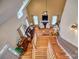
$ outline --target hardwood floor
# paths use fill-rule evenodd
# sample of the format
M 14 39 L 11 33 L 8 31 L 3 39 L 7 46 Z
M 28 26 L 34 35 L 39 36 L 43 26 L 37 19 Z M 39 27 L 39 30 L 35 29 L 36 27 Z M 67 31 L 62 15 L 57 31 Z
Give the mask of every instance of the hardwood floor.
M 52 36 L 51 33 L 52 32 L 54 31 L 51 29 L 43 29 L 39 30 L 37 27 L 35 30 L 35 33 L 37 33 L 37 38 L 36 47 L 32 53 L 33 48 L 32 49 L 32 44 L 29 44 L 27 51 L 24 53 L 25 54 L 21 56 L 21 59 L 47 59 L 47 55 L 48 43 L 50 43 L 52 47 L 53 52 L 54 51 L 55 59 L 69 59 L 69 58 L 66 54 L 58 45 L 56 36 Z M 32 54 L 33 53 L 34 53 L 33 57 Z M 54 59 L 54 58 L 50 58 L 53 59 Z

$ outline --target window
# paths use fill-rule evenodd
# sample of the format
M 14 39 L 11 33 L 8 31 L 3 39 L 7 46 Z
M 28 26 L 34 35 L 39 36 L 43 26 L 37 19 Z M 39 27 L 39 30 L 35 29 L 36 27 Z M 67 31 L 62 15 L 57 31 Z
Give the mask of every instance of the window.
M 23 15 L 23 12 L 21 11 L 19 11 L 17 15 L 18 17 L 19 20 Z
M 37 25 L 38 25 L 38 16 L 33 16 L 34 24 Z
M 19 20 L 23 15 L 23 9 L 26 8 L 26 7 L 29 3 L 31 1 L 27 0 L 23 0 L 23 4 L 19 10 L 17 14 Z
M 52 25 L 55 25 L 57 21 L 57 16 L 52 16 Z

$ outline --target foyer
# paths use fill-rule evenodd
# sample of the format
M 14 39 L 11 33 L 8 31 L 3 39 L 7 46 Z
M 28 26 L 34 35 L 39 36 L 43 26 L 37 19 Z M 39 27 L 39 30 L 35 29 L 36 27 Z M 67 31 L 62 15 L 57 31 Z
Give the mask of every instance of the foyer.
M 78 59 L 78 0 L 0 0 L 0 59 Z

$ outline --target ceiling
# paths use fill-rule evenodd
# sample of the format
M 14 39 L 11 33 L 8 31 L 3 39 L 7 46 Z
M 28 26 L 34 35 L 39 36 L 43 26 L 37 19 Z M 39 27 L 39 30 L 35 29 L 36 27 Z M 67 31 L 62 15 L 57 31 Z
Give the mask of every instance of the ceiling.
M 7 21 L 8 20 L 10 20 L 10 18 L 15 16 L 16 14 L 17 16 L 17 11 L 18 11 L 22 4 L 22 0 L 0 0 L 0 24 L 1 24 Z
M 1 24 L 7 21 L 7 20 L 11 20 L 9 19 L 15 16 L 17 16 L 17 13 L 20 8 L 22 4 L 23 0 L 0 0 L 0 24 Z M 39 16 L 39 19 L 41 19 L 41 15 L 44 10 L 45 10 L 45 5 L 46 7 L 45 2 L 46 0 L 31 0 L 30 4 L 27 6 L 27 10 L 29 17 L 30 20 L 32 20 L 32 17 L 30 16 L 35 15 Z M 47 8 L 49 17 L 50 20 L 53 15 L 57 15 L 61 16 L 62 13 L 64 8 L 65 2 L 65 0 L 47 0 Z
M 39 16 L 40 21 L 42 17 L 43 16 L 41 16 L 43 12 L 44 10 L 45 12 L 46 6 L 46 0 L 31 0 L 30 4 L 28 5 L 27 10 L 29 17 L 30 21 L 34 20 L 33 19 L 32 16 L 34 15 Z M 49 20 L 51 20 L 51 19 L 53 15 L 58 15 L 56 16 L 61 17 L 64 7 L 66 0 L 47 0 L 47 8 Z

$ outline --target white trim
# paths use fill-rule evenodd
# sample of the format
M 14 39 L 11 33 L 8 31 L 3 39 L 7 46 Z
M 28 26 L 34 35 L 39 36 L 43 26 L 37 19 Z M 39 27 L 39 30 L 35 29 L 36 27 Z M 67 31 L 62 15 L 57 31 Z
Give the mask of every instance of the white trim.
M 8 47 L 8 45 L 5 45 L 0 52 L 1 55 Z

